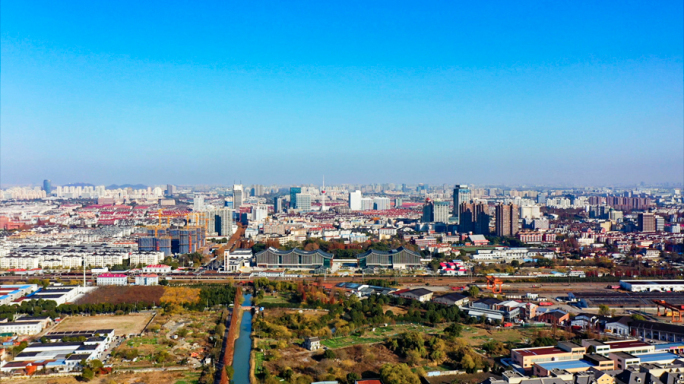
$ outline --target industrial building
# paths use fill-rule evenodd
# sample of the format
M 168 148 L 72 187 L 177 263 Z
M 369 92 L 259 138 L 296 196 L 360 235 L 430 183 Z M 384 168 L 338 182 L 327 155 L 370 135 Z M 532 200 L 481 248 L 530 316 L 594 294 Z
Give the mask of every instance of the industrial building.
M 620 283 L 620 287 L 625 290 L 633 292 L 684 292 L 684 280 L 622 280 Z

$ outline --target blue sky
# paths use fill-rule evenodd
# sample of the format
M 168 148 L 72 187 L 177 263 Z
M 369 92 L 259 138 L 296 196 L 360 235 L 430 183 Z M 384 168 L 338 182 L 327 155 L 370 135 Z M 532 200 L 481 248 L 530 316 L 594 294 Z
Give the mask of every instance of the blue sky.
M 417 182 L 440 183 L 609 185 L 635 183 L 682 182 L 684 158 L 683 38 L 682 1 L 673 1 L 385 2 L 264 2 L 130 1 L 102 2 L 5 0 L 1 3 L 0 168 L 3 184 L 32 184 L 49 177 L 56 184 L 73 182 L 120 183 L 229 184 L 238 179 L 246 183 L 279 184 L 318 183 L 324 174 L 328 183 Z

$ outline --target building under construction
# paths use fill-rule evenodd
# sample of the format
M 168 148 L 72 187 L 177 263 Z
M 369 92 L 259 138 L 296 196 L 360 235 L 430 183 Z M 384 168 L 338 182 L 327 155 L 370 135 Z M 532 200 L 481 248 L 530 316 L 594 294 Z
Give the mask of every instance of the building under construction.
M 183 227 L 172 227 L 170 221 L 170 217 L 164 215 L 160 209 L 158 226 L 148 226 L 145 231 L 146 236 L 143 236 L 138 239 L 138 249 L 141 251 L 158 251 L 163 252 L 165 256 L 170 256 L 174 254 L 184 254 L 196 252 L 205 245 L 208 221 L 205 217 L 197 213 L 186 215 L 187 226 Z M 168 219 L 166 225 L 162 225 L 162 218 Z
M 147 236 L 138 238 L 138 248 L 142 251 L 158 251 L 163 252 L 166 257 L 175 254 L 195 253 L 201 247 L 205 245 L 205 231 L 203 227 L 186 227 L 175 229 L 168 228 L 164 229 L 157 229 L 147 228 Z

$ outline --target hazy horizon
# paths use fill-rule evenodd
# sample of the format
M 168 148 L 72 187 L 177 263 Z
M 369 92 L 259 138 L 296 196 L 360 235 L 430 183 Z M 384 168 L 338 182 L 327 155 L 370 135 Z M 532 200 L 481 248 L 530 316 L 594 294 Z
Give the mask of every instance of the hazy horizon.
M 230 185 L 234 180 L 249 184 L 320 184 L 324 174 L 327 184 L 416 183 L 434 184 L 607 186 L 669 183 L 681 185 L 684 178 L 684 89 L 683 4 L 679 1 L 612 3 L 579 2 L 517 3 L 430 2 L 332 3 L 306 2 L 203 3 L 187 2 L 76 2 L 6 1 L 1 3 L 0 132 L 0 184 L 5 185 L 38 185 L 45 178 L 57 185 L 82 182 L 98 185 L 123 184 Z

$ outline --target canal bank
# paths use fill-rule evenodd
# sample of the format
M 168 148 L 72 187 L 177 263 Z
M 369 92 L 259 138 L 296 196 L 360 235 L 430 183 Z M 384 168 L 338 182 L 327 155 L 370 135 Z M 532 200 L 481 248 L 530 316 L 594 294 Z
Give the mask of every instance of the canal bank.
M 239 384 L 250 384 L 250 360 L 252 343 L 252 339 L 251 335 L 252 331 L 252 311 L 245 309 L 243 312 L 240 325 L 240 331 L 239 336 L 235 342 L 234 350 L 233 365 L 234 373 L 232 383 Z M 245 307 L 251 307 L 251 295 L 244 295 L 244 301 L 242 305 Z

